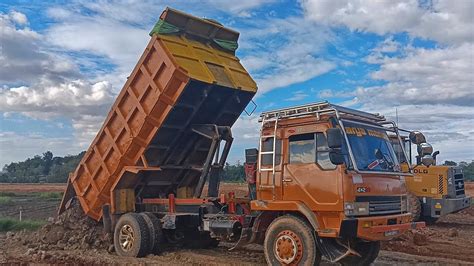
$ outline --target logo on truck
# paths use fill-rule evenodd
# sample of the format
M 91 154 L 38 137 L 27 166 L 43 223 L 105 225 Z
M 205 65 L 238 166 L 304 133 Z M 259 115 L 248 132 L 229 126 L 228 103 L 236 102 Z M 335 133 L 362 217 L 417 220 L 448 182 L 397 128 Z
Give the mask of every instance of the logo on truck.
M 428 174 L 428 170 L 426 169 L 416 169 L 415 167 L 414 172 L 415 173 L 419 173 Z

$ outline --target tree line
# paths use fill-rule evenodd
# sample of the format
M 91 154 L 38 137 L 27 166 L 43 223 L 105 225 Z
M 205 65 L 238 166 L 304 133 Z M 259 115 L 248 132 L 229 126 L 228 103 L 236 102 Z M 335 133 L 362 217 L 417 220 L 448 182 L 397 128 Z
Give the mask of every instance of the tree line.
M 443 165 L 452 166 L 458 166 L 462 167 L 465 178 L 465 180 L 474 181 L 474 160 L 469 163 L 462 161 L 458 163 L 457 163 L 453 161 L 448 161 L 448 160 L 444 162 Z
M 47 151 L 41 155 L 37 155 L 20 162 L 13 162 L 4 166 L 2 171 L 0 174 L 0 183 L 63 183 L 67 182 L 68 175 L 75 170 L 80 161 L 85 153 L 84 151 L 76 155 L 69 155 L 62 157 L 53 155 L 52 151 Z M 224 168 L 222 176 L 222 180 L 230 182 L 244 182 L 245 178 L 244 167 L 239 162 L 235 165 L 231 165 L 227 163 Z
M 0 174 L 0 183 L 38 183 L 42 182 L 47 183 L 60 183 L 67 182 L 67 179 L 70 172 L 73 172 L 85 153 L 84 151 L 76 155 L 68 155 L 63 157 L 57 156 L 53 156 L 53 152 L 47 151 L 41 155 L 37 155 L 22 162 L 13 162 L 4 166 L 3 170 Z M 232 182 L 244 182 L 245 180 L 244 166 L 239 161 L 237 164 L 233 165 L 226 163 L 221 178 L 223 181 Z M 474 160 L 469 163 L 463 161 L 458 163 L 451 161 L 445 161 L 443 165 L 454 166 L 458 165 L 462 167 L 466 180 L 474 181 Z
M 42 182 L 49 183 L 60 183 L 67 182 L 67 179 L 70 172 L 73 172 L 85 153 L 84 151 L 76 155 L 69 155 L 62 157 L 58 156 L 54 157 L 52 152 L 48 151 L 41 155 L 37 155 L 32 158 L 29 158 L 24 161 L 18 162 L 13 162 L 4 166 L 1 174 L 0 175 L 0 182 L 7 183 L 38 183 Z

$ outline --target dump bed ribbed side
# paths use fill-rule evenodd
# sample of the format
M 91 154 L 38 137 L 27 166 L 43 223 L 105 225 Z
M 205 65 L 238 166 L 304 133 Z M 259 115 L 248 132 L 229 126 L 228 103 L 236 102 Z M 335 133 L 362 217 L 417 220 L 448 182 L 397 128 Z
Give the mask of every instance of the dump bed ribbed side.
M 176 193 L 179 186 L 194 186 L 197 173 L 194 169 L 184 169 L 183 165 L 198 165 L 203 163 L 209 143 L 193 135 L 189 129 L 194 124 L 213 124 L 231 127 L 256 92 L 256 84 L 233 54 L 185 35 L 164 35 L 154 34 L 145 50 L 112 107 L 104 123 L 80 163 L 75 172 L 71 174 L 68 186 L 72 186 L 86 214 L 97 220 L 101 218 L 103 205 L 112 203 L 111 194 L 113 188 L 135 188 L 140 184 L 144 193 L 156 197 L 164 193 Z M 135 170 L 129 171 L 130 167 L 147 168 L 145 173 L 139 173 Z M 179 171 L 172 167 L 182 166 Z

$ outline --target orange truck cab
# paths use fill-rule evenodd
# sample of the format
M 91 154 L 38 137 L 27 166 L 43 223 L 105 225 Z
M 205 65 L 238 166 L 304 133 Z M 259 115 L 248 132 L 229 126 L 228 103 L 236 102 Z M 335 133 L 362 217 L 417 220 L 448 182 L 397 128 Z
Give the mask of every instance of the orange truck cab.
M 248 180 L 256 180 L 250 183 L 251 199 L 251 210 L 260 212 L 258 222 L 260 229 L 252 231 L 266 231 L 264 242 L 268 263 L 298 264 L 303 257 L 304 249 L 314 247 L 330 261 L 338 261 L 344 264 L 367 264 L 376 259 L 380 245 L 379 240 L 388 240 L 398 236 L 411 228 L 423 227 L 425 223 L 412 223 L 408 207 L 404 178 L 411 173 L 403 173 L 388 136 L 399 136 L 396 126 L 382 116 L 350 109 L 325 102 L 312 104 L 262 113 L 260 119 L 262 125 L 259 148 L 247 150 L 246 169 Z M 297 227 L 290 228 L 292 218 L 294 223 L 301 221 L 314 231 L 315 244 L 306 242 L 306 248 L 297 244 L 304 242 L 297 232 Z M 285 252 L 279 246 L 288 243 L 289 250 L 296 252 Z M 286 220 L 287 227 L 277 222 L 281 219 Z M 317 254 L 314 260 L 319 261 Z

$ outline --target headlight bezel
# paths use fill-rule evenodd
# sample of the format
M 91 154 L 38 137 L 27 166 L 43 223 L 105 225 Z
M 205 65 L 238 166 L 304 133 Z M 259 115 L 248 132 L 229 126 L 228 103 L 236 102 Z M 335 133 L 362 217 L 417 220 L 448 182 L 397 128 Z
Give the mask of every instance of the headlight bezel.
M 369 206 L 369 202 L 345 202 L 344 205 L 344 212 L 346 216 L 368 216 L 370 213 Z

